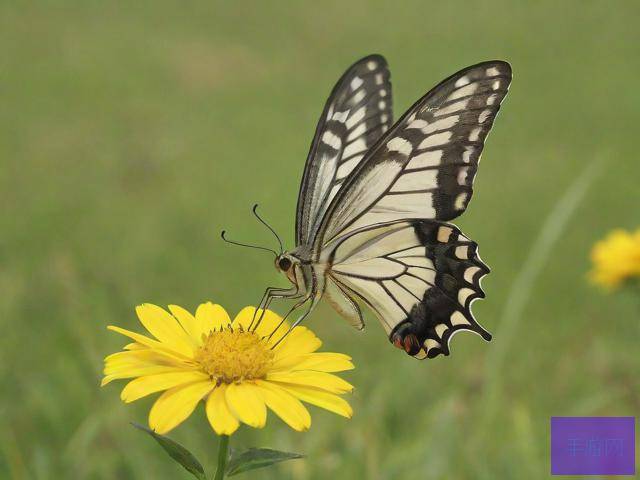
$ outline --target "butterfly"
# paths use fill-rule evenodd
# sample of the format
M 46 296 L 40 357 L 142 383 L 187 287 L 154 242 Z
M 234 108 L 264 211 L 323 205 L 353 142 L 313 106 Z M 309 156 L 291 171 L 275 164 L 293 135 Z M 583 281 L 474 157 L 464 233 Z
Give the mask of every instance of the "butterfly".
M 354 63 L 340 78 L 328 98 L 315 132 L 300 186 L 295 227 L 296 245 L 291 251 L 276 252 L 275 267 L 291 281 L 290 288 L 268 287 L 259 305 L 264 312 L 275 298 L 296 299 L 290 312 L 306 308 L 289 330 L 301 323 L 324 297 L 354 328 L 363 329 L 365 325 L 360 303 L 369 307 L 381 323 L 391 343 L 411 356 L 421 359 L 450 354 L 449 343 L 454 334 L 463 330 L 475 332 L 488 341 L 492 336 L 474 320 L 471 310 L 472 301 L 485 296 L 479 281 L 490 271 L 478 255 L 478 246 L 449 221 L 464 213 L 473 193 L 473 184 L 484 143 L 511 82 L 511 66 L 505 61 L 488 61 L 462 69 L 430 90 L 393 124 L 390 74 L 386 60 L 381 55 L 370 55 Z

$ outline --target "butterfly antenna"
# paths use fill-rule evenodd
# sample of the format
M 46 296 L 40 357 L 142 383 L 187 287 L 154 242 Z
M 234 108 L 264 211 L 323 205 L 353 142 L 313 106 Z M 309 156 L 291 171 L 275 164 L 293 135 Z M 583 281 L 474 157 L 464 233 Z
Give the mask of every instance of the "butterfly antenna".
M 284 250 L 282 242 L 280 238 L 273 228 L 257 213 L 258 204 L 253 205 L 253 213 L 257 219 L 271 231 L 279 243 L 280 250 L 281 254 Z
M 247 244 L 242 243 L 230 240 L 225 237 L 226 232 L 224 229 L 221 233 L 221 238 L 226 242 L 234 245 L 251 248 L 263 250 L 268 251 L 272 253 L 277 257 L 278 253 L 272 249 L 255 245 Z

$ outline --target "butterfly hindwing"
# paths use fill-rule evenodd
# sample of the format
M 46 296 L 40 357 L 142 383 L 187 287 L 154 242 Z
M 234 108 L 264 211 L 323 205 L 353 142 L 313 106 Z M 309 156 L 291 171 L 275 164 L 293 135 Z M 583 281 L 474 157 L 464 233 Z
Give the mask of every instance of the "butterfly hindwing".
M 363 330 L 365 325 L 361 310 L 353 298 L 354 294 L 349 289 L 334 278 L 326 278 L 324 296 L 339 314 L 348 321 L 348 323 L 358 330 Z
M 484 143 L 511 81 L 511 70 L 508 62 L 492 61 L 469 67 L 455 74 L 438 85 L 412 106 L 402 118 L 381 138 L 352 173 L 327 210 L 316 243 L 321 246 L 334 239 L 367 226 L 412 218 L 422 219 L 449 220 L 455 218 L 465 210 L 472 194 L 473 182 Z
M 440 354 L 449 355 L 449 340 L 457 331 L 468 330 L 479 334 L 488 341 L 492 336 L 475 321 L 471 311 L 473 299 L 484 297 L 479 281 L 489 270 L 478 256 L 476 243 L 464 236 L 457 227 L 443 222 L 424 220 L 409 220 L 364 228 L 333 244 L 330 262 L 329 280 L 333 280 L 370 307 L 379 319 L 393 344 L 418 358 L 434 357 Z
M 305 168 L 299 192 L 296 222 L 296 237 L 297 245 L 310 245 L 320 225 L 322 219 L 330 203 L 340 189 L 345 179 L 363 158 L 365 154 L 392 124 L 392 97 L 389 71 L 385 59 L 378 55 L 371 55 L 360 60 L 350 67 L 336 84 L 326 104 L 317 127 Z

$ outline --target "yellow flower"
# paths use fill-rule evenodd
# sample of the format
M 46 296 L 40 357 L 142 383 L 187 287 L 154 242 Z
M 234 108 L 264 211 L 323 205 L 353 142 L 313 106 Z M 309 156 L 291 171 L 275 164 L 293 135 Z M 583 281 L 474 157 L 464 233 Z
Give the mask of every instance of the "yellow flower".
M 591 280 L 595 283 L 608 288 L 618 287 L 624 281 L 634 277 L 640 277 L 640 228 L 634 233 L 619 229 L 613 231 L 604 239 L 595 244 L 591 253 L 591 259 L 593 263 L 593 269 L 590 273 Z
M 248 331 L 256 308 L 247 306 L 232 320 L 221 306 L 207 303 L 199 306 L 194 315 L 179 306 L 169 305 L 169 312 L 155 305 L 145 304 L 136 308 L 138 318 L 154 338 L 113 326 L 107 327 L 134 340 L 124 350 L 106 357 L 102 386 L 116 379 L 132 379 L 122 390 L 121 399 L 128 403 L 154 393 L 163 392 L 152 407 L 149 416 L 149 427 L 161 434 L 168 432 L 190 416 L 200 401 L 204 401 L 207 418 L 217 434 L 231 435 L 242 423 L 261 429 L 266 423 L 267 407 L 295 430 L 302 431 L 310 428 L 311 418 L 302 401 L 350 418 L 353 412 L 348 403 L 338 395 L 353 391 L 353 386 L 332 373 L 354 369 L 350 357 L 337 353 L 318 353 L 321 342 L 307 327 L 296 327 L 280 344 L 275 344 L 290 326 L 285 321 L 273 336 L 269 337 L 283 319 L 267 309 L 256 331 Z

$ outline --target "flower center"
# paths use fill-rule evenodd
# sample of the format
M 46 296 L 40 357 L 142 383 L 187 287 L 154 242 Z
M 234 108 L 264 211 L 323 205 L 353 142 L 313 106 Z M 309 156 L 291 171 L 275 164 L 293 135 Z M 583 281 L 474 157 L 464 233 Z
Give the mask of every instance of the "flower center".
M 218 382 L 231 383 L 260 378 L 264 378 L 273 361 L 274 354 L 267 344 L 258 334 L 228 327 L 218 331 L 212 331 L 207 335 L 203 335 L 203 343 L 196 353 L 194 358 L 200 365 L 203 371 Z

